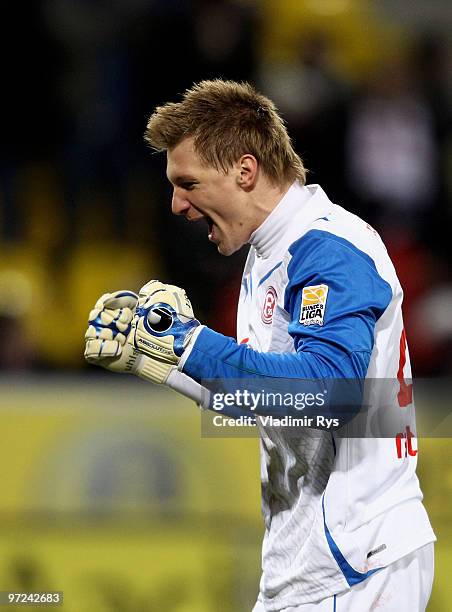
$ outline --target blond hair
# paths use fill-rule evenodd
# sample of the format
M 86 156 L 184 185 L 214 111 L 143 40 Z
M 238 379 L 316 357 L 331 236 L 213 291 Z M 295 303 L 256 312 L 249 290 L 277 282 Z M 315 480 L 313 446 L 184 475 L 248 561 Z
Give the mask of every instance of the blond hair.
M 149 119 L 145 133 L 145 140 L 157 151 L 171 150 L 187 137 L 193 137 L 195 150 L 203 162 L 225 172 L 244 154 L 252 154 L 257 160 L 266 176 L 273 183 L 281 186 L 297 180 L 304 185 L 306 178 L 306 171 L 300 158 L 294 150 L 284 122 L 272 101 L 255 90 L 250 84 L 216 79 L 201 82 L 186 91 L 180 103 L 169 103 L 158 107 Z

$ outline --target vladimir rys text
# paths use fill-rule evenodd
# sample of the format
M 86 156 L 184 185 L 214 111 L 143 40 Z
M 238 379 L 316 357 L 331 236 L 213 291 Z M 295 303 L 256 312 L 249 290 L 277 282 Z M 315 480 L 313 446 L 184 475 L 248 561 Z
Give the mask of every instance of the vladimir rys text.
M 287 415 L 281 418 L 277 418 L 269 415 L 256 417 L 252 416 L 243 416 L 236 418 L 232 418 L 216 415 L 213 419 L 213 425 L 216 427 L 240 427 L 255 426 L 259 418 L 259 424 L 265 427 L 307 427 L 322 428 L 327 429 L 339 427 L 339 418 L 329 418 L 319 415 L 314 418 L 305 416 L 298 418 Z

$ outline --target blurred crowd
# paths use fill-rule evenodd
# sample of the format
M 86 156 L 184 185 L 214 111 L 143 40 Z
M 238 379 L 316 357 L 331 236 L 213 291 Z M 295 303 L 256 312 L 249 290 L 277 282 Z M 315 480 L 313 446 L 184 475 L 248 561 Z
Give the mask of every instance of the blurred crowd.
M 448 4 L 433 17 L 414 20 L 390 12 L 391 2 L 376 3 L 369 0 L 216 0 L 31 0 L 26 3 L 9 3 L 2 12 L 0 44 L 3 59 L 2 134 L 0 141 L 0 331 L 3 341 L 0 368 L 11 370 L 82 368 L 83 335 L 88 311 L 102 292 L 125 288 L 137 289 L 152 277 L 185 287 L 199 319 L 221 332 L 234 336 L 237 295 L 246 248 L 226 261 L 207 240 L 206 224 L 192 225 L 170 215 L 171 190 L 165 178 L 165 158 L 147 149 L 142 138 L 147 119 L 156 105 L 175 99 L 196 80 L 218 77 L 250 81 L 276 102 L 308 170 L 309 183 L 320 183 L 333 201 L 363 217 L 383 236 L 405 291 L 405 320 L 415 376 L 452 375 L 452 244 L 448 234 L 452 219 L 451 196 L 452 145 L 450 121 L 452 45 L 447 33 L 451 20 Z M 414 5 L 402 2 L 408 15 Z

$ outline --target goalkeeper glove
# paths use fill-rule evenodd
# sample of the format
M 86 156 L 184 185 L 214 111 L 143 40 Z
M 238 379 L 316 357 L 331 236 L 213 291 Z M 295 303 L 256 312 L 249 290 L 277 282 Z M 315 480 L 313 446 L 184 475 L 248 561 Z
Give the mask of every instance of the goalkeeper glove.
M 139 352 L 151 358 L 155 363 L 159 362 L 162 369 L 178 364 L 183 353 L 189 344 L 195 331 L 200 325 L 199 321 L 195 319 L 191 304 L 184 290 L 172 285 L 165 285 L 153 279 L 141 288 L 138 303 L 133 321 L 132 339 L 133 345 Z
M 90 312 L 88 328 L 85 335 L 85 359 L 90 363 L 101 366 L 114 372 L 133 374 L 156 383 L 164 383 L 170 372 L 176 366 L 167 366 L 163 372 L 158 362 L 155 367 L 153 361 L 144 355 L 140 354 L 133 346 L 130 341 L 132 326 L 131 324 L 139 297 L 132 291 L 118 291 L 105 294 L 96 302 L 94 309 Z

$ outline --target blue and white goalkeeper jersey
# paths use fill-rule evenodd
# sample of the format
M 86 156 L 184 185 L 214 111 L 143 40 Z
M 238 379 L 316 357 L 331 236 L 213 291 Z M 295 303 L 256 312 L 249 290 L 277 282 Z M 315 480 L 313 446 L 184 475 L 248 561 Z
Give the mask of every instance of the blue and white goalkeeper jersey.
M 299 437 L 287 436 L 282 428 L 259 426 L 261 443 L 262 506 L 265 528 L 262 556 L 261 598 L 269 612 L 319 600 L 344 591 L 367 578 L 373 572 L 436 539 L 422 503 L 422 495 L 415 472 L 417 456 L 411 387 L 404 382 L 411 374 L 401 311 L 403 292 L 384 245 L 375 231 L 361 219 L 331 202 L 318 184 L 304 187 L 294 184 L 261 226 L 250 237 L 251 248 L 244 271 L 238 311 L 238 342 L 204 327 L 200 329 L 188 355 L 184 355 L 183 371 L 194 379 L 271 377 L 285 379 L 335 378 L 400 380 L 397 402 L 401 427 L 398 438 L 356 437 L 337 437 L 331 432 L 305 428 Z

